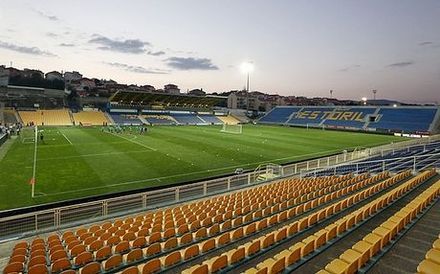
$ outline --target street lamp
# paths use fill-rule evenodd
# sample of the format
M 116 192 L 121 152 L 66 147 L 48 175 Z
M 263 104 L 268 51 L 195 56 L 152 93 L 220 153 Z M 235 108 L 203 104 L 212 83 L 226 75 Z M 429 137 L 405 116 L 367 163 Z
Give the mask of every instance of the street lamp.
M 376 96 L 377 90 L 373 89 L 375 90 L 372 90 L 373 94 L 373 99 L 376 100 Z

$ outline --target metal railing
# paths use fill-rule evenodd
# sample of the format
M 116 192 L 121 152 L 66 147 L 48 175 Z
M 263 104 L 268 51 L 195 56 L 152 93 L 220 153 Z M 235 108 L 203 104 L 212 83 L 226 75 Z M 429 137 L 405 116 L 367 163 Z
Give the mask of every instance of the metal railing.
M 375 173 L 384 171 L 399 172 L 405 170 L 411 169 L 414 173 L 420 170 L 428 168 L 440 168 L 440 151 L 435 153 L 430 153 L 419 155 L 392 158 L 392 154 L 390 158 L 378 160 L 368 161 L 361 161 L 353 163 L 336 165 L 332 167 L 312 170 L 302 171 L 299 177 L 313 177 L 320 176 L 339 175 L 351 173 L 358 174 L 366 172 L 371 172 Z
M 83 224 L 162 207 L 182 202 L 206 197 L 273 181 L 274 179 L 262 180 L 260 175 L 264 175 L 267 170 L 256 170 L 256 171 L 185 185 L 150 191 L 90 202 L 6 217 L 0 219 L 0 239 L 6 239 L 14 237 L 22 237 L 52 231 Z M 281 170 L 280 175 L 277 179 L 295 176 L 301 176 L 308 172 L 317 174 L 324 169 L 334 168 L 335 172 L 344 164 L 349 165 L 355 161 L 359 161 L 366 158 L 420 145 L 426 145 L 434 141 L 440 140 L 440 136 L 434 136 L 427 138 L 407 141 L 381 146 L 375 148 L 356 150 L 335 155 L 292 164 L 284 165 Z M 349 172 L 360 172 L 362 167 L 359 162 Z M 419 158 L 414 158 L 413 162 L 419 163 Z M 386 163 L 381 169 L 389 168 Z

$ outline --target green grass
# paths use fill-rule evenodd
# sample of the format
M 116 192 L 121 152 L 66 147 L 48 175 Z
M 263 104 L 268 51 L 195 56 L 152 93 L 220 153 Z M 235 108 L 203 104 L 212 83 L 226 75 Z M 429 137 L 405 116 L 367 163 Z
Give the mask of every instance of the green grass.
M 243 127 L 243 134 L 220 133 L 220 126 L 211 126 L 153 127 L 147 135 L 113 134 L 103 132 L 98 128 L 44 128 L 45 144 L 38 144 L 36 168 L 36 197 L 31 199 L 29 182 L 33 172 L 34 143 L 17 139 L 0 162 L 0 210 L 120 191 L 164 185 L 205 178 L 211 176 L 231 173 L 237 168 L 253 169 L 262 163 L 286 163 L 340 152 L 344 149 L 359 147 L 370 147 L 403 139 L 391 136 L 270 126 L 260 126 L 248 125 Z

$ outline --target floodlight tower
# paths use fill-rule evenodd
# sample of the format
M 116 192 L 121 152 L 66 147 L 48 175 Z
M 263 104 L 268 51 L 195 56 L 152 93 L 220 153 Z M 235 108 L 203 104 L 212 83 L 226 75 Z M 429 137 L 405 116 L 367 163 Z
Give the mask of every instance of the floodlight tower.
M 375 88 L 373 91 L 372 89 L 373 95 L 373 99 L 376 100 L 376 95 L 377 91 Z
M 246 93 L 247 98 L 246 107 L 248 112 L 249 108 L 249 101 L 250 83 L 250 73 L 254 70 L 254 66 L 253 62 L 249 61 L 248 61 L 241 63 L 241 69 L 243 73 L 247 74 L 246 89 L 247 95 Z
M 363 105 L 366 105 L 367 103 L 367 97 L 362 97 L 361 99 L 363 103 Z
M 243 73 L 247 74 L 247 80 L 246 91 L 249 92 L 250 90 L 250 73 L 254 70 L 254 66 L 253 62 L 249 61 L 245 61 L 247 62 L 243 62 L 241 66 L 241 69 Z
M 333 96 L 333 90 L 328 91 L 330 92 L 330 97 L 332 100 Z

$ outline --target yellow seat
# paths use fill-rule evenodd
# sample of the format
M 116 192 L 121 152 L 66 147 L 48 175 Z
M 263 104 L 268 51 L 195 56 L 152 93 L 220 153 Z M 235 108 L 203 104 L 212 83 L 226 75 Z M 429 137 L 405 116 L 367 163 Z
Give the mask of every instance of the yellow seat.
M 391 232 L 389 229 L 382 227 L 378 227 L 373 230 L 373 233 L 381 237 L 382 238 L 381 243 L 381 248 L 388 244 L 391 238 Z
M 325 266 L 325 270 L 329 271 L 330 273 L 337 274 L 343 274 L 347 273 L 348 267 L 349 269 L 349 264 L 339 259 L 335 259 Z
M 258 264 L 256 268 L 259 270 L 266 268 L 269 269 L 269 267 L 271 267 L 276 261 L 272 258 L 270 258 Z
M 301 256 L 304 257 L 313 252 L 315 248 L 315 240 L 318 238 L 314 235 L 311 235 L 303 240 L 304 245 L 302 248 L 301 252 Z
M 425 259 L 418 265 L 417 270 L 418 273 L 429 274 L 438 274 L 440 269 L 440 264 L 435 264 L 437 263 Z
M 361 268 L 362 264 L 361 265 L 362 257 L 363 255 L 360 253 L 352 249 L 348 249 L 342 254 L 341 254 L 339 258 L 344 261 L 348 263 L 349 265 L 348 269 L 348 273 L 353 273 L 357 272 L 357 270 Z
M 373 245 L 367 242 L 362 240 L 353 245 L 352 249 L 358 252 L 362 255 L 359 265 L 361 267 L 366 263 L 370 260 L 369 259 L 373 256 Z
M 381 248 L 381 245 L 382 237 L 372 233 L 369 234 L 363 238 L 364 241 L 370 243 L 372 246 L 371 253 L 370 255 L 372 256 L 379 252 Z
M 390 235 L 390 240 L 395 237 L 395 236 L 398 232 L 399 228 L 399 224 L 391 221 L 389 220 L 388 220 L 381 224 L 381 227 L 383 227 L 389 230 L 390 230 L 391 234 Z
M 274 256 L 274 259 L 278 260 L 282 258 L 287 258 L 291 253 L 291 251 L 287 250 L 283 250 L 283 251 L 279 253 Z
M 440 264 L 440 250 L 432 249 L 430 249 L 426 254 L 426 259 L 428 259 L 434 262 L 435 263 Z M 439 271 L 440 273 L 440 268 Z
M 440 250 L 440 238 L 436 240 L 435 240 L 432 246 L 434 249 Z

